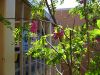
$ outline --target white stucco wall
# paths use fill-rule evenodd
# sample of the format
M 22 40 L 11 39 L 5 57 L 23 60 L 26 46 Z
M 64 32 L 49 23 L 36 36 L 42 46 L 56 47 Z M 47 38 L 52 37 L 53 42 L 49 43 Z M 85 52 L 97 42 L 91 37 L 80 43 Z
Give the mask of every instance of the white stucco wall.
M 13 34 L 12 36 L 13 31 L 5 27 L 4 30 L 4 60 L 5 58 L 4 67 L 4 75 L 15 75 L 15 66 L 14 59 L 15 59 L 14 56 L 15 58 L 14 53 L 14 41 Z M 5 0 L 5 14 L 4 12 L 5 16 L 5 17 L 10 18 L 14 18 L 15 16 L 15 0 Z M 14 19 L 13 19 L 8 20 L 11 22 L 11 25 L 14 29 L 15 21 Z

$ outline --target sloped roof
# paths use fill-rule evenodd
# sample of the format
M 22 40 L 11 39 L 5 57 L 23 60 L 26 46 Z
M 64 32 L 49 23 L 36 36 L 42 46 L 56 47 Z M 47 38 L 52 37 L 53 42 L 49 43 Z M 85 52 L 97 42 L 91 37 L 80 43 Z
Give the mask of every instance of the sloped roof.
M 21 20 L 19 19 L 23 16 L 21 16 L 22 7 L 22 3 L 24 3 L 24 18 L 29 19 L 30 17 L 31 9 L 31 5 L 28 0 L 16 0 L 16 6 L 15 10 L 16 8 L 15 13 L 16 17 L 15 15 L 16 19 L 17 20 Z
M 28 1 L 30 0 L 22 0 L 24 3 L 31 7 L 33 5 Z

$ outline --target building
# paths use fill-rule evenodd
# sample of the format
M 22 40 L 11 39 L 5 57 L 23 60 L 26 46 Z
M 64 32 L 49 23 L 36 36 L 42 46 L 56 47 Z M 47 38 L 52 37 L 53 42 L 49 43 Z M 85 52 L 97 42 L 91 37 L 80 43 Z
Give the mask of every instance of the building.
M 74 27 L 76 25 L 81 25 L 84 21 L 85 20 L 80 20 L 79 15 L 72 16 L 69 12 L 70 11 L 68 10 L 72 8 L 61 8 L 63 9 L 57 9 L 55 13 L 55 17 L 57 21 L 57 23 L 61 25 L 65 28 L 66 27 Z
M 5 27 L 3 24 L 3 23 L 0 22 L 0 34 L 2 35 L 0 36 L 0 75 L 15 75 L 16 72 L 20 70 L 20 75 L 25 75 L 26 73 L 25 72 L 26 70 L 24 70 L 25 68 L 24 66 L 25 64 L 24 65 L 23 58 L 25 57 L 23 56 L 23 52 L 21 48 L 21 51 L 20 51 L 20 69 L 19 69 L 16 71 L 16 69 L 15 69 L 15 51 L 14 48 L 15 48 L 15 45 L 14 45 L 14 39 L 12 35 L 13 32 L 11 30 Z M 11 25 L 13 27 L 13 29 L 19 25 L 24 25 L 25 23 L 29 23 L 30 22 L 30 16 L 31 16 L 31 13 L 30 12 L 31 12 L 31 4 L 27 0 L 2 0 L 0 1 L 0 15 L 4 16 L 5 18 L 11 22 Z M 82 24 L 84 22 L 84 20 L 81 20 L 79 19 L 79 16 L 72 17 L 70 14 L 69 15 L 66 9 L 59 9 L 56 11 L 55 17 L 56 17 L 57 21 L 58 24 L 63 25 L 65 29 L 65 27 L 69 26 L 69 27 L 73 27 L 74 25 L 79 25 Z M 46 26 L 45 26 L 46 32 L 51 33 L 51 31 L 50 31 L 51 27 L 48 27 L 49 25 L 47 26 L 47 23 Z M 47 69 L 48 71 L 45 71 L 48 72 L 47 75 L 52 74 L 53 73 L 54 74 L 54 72 L 52 71 L 53 68 L 50 69 L 50 68 Z M 37 64 L 37 60 L 35 65 L 36 65 L 36 68 L 35 68 L 36 69 L 35 71 L 36 71 L 38 66 L 40 65 L 41 66 L 42 66 L 40 63 L 39 64 Z M 44 73 L 42 71 L 43 71 L 43 68 L 46 69 L 46 68 L 43 67 L 38 69 L 42 69 L 42 70 L 38 70 L 41 71 L 42 74 Z M 36 72 L 36 75 L 39 75 L 39 72 Z M 62 68 L 66 68 L 65 66 L 62 66 Z M 29 66 L 30 70 L 29 71 L 31 71 L 31 68 L 30 69 L 31 65 L 30 65 L 30 67 Z M 42 30 L 41 30 L 41 34 L 42 34 Z M 66 75 L 66 72 L 64 73 Z M 32 75 L 29 73 L 29 75 Z M 40 27 L 40 29 L 42 28 Z M 24 69 L 23 68 L 24 67 Z M 51 72 L 53 72 L 51 73 Z M 50 39 L 51 40 L 51 39 Z M 31 63 L 30 63 L 31 64 Z M 50 72 L 50 73 L 49 72 Z M 67 72 L 68 73 L 68 72 Z M 49 74 L 48 74 L 49 73 Z
M 15 47 L 14 38 L 12 34 L 13 34 L 13 30 L 16 28 L 14 27 L 17 27 L 21 25 L 23 26 L 24 24 L 29 23 L 31 22 L 31 18 L 30 20 L 31 14 L 31 4 L 27 1 L 29 0 L 1 0 L 0 3 L 0 15 L 1 15 L 7 20 L 11 23 L 12 28 L 14 29 L 12 30 L 8 29 L 5 25 L 4 27 L 4 24 L 0 22 L 0 32 L 1 36 L 0 39 L 1 37 L 0 42 L 0 75 L 27 75 L 27 72 L 30 75 L 31 75 L 35 73 L 35 75 L 39 75 L 40 73 L 44 74 L 43 73 L 45 74 L 46 71 L 42 72 L 43 68 L 45 69 L 44 67 L 40 68 L 38 68 L 38 66 L 42 66 L 43 64 L 38 63 L 37 61 L 32 63 L 30 57 L 29 60 L 28 64 L 29 63 L 28 67 L 27 66 L 24 61 L 26 61 L 26 59 L 24 59 L 24 55 L 22 47 L 22 41 L 20 45 L 21 45 L 20 52 L 18 52 L 18 53 L 20 57 L 19 56 L 20 63 L 19 61 L 20 67 L 16 68 L 16 65 L 19 63 L 15 63 L 15 59 L 16 61 L 15 56 L 16 56 Z M 41 26 L 40 28 L 39 26 L 40 32 L 42 34 Z M 45 24 L 41 22 L 40 22 L 40 24 Z M 33 71 L 34 73 L 30 73 Z M 33 65 L 34 65 L 36 66 L 34 67 Z M 26 69 L 28 68 L 29 68 L 30 69 Z M 50 32 L 49 30 L 48 32 Z M 30 64 L 34 64 L 32 65 Z M 31 68 L 32 66 L 33 68 Z
M 1 33 L 0 42 L 0 75 L 15 75 L 15 52 L 14 47 L 15 49 L 13 34 L 12 36 L 13 32 L 13 31 L 4 26 L 3 23 L 0 22 L 0 35 Z M 26 0 L 1 0 L 0 3 L 0 15 L 1 15 L 8 20 L 9 20 L 10 23 L 11 21 L 11 25 L 14 30 L 15 24 L 16 26 L 18 22 L 19 23 L 22 24 L 23 22 L 22 18 L 26 18 L 24 20 L 25 22 L 25 20 L 30 18 L 30 12 L 31 8 L 30 10 L 30 5 L 28 1 Z

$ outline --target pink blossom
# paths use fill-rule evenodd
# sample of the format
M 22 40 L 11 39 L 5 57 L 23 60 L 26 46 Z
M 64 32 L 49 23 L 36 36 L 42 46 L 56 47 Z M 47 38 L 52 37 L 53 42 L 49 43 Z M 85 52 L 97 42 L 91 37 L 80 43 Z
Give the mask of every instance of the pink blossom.
M 34 33 L 37 32 L 38 21 L 32 21 L 32 22 L 31 26 L 30 31 Z

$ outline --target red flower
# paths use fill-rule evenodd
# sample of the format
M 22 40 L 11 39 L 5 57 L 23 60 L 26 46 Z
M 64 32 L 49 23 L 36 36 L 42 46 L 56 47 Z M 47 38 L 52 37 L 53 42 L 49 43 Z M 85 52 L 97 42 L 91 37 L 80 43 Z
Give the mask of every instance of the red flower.
M 59 38 L 58 33 L 54 33 L 54 36 L 53 34 L 54 39 L 58 39 Z
M 62 30 L 56 33 L 55 32 L 53 36 L 55 40 L 59 38 L 62 38 L 64 34 L 64 31 Z
M 99 42 L 100 42 L 100 38 L 96 38 L 96 41 Z
M 64 35 L 64 31 L 62 29 L 59 34 L 59 37 L 62 37 Z
M 31 25 L 31 27 L 30 31 L 34 33 L 37 32 L 38 22 L 39 21 L 33 21 Z

